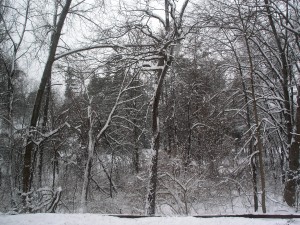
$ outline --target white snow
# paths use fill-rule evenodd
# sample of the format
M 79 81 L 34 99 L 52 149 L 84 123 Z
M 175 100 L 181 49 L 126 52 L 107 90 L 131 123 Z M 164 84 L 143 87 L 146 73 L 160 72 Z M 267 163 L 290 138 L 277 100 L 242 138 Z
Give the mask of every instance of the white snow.
M 237 218 L 229 218 L 225 217 L 215 218 L 205 218 L 183 217 L 163 217 L 141 218 L 129 219 L 131 218 L 120 218 L 106 215 L 92 214 L 44 214 L 28 214 L 10 215 L 0 214 L 0 225 L 186 225 L 184 224 L 191 225 L 296 225 L 300 225 L 300 219 L 259 219 Z

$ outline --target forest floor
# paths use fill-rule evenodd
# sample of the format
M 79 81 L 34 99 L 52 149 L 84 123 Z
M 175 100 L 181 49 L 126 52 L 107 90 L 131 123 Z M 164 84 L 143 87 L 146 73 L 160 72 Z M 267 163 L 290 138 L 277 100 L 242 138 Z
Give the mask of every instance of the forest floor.
M 254 218 L 232 217 L 201 218 L 197 218 L 189 216 L 185 217 L 159 217 L 137 218 L 121 218 L 113 216 L 96 214 L 52 214 L 43 213 L 39 214 L 26 214 L 12 215 L 0 214 L 0 225 L 186 225 L 184 224 L 191 225 L 300 225 L 300 218 L 286 219 L 279 219 Z

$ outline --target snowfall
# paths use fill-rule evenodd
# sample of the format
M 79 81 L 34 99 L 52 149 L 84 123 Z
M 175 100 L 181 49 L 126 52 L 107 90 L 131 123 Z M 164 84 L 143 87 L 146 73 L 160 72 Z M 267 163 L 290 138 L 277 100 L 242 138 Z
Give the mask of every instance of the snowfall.
M 53 214 L 41 213 L 39 214 L 22 214 L 14 215 L 0 214 L 0 225 L 186 225 L 255 225 L 300 225 L 300 218 L 294 219 L 259 219 L 257 218 L 253 219 L 238 217 L 240 218 L 235 217 L 233 218 L 229 217 L 207 218 L 197 218 L 189 216 L 185 217 L 159 217 L 137 218 L 119 218 L 116 216 L 105 215 L 95 214 Z

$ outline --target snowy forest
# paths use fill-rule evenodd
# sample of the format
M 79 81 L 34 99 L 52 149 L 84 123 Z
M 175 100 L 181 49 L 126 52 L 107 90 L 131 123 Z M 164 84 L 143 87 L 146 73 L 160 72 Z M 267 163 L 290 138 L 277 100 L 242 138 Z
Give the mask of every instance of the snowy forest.
M 190 215 L 210 213 L 271 213 L 275 210 L 298 210 L 299 203 L 300 93 L 300 2 L 295 0 L 44 0 L 0 0 L 0 212 L 23 213 L 50 212 L 155 215 Z

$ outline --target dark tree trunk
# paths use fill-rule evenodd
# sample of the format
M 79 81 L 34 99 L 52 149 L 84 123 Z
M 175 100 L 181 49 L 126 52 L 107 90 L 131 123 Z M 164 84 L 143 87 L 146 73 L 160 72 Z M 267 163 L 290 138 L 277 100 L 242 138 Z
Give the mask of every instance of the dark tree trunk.
M 289 206 L 295 206 L 296 200 L 297 184 L 298 178 L 297 180 L 298 174 L 297 174 L 299 167 L 299 157 L 300 137 L 300 90 L 300 86 L 298 83 L 297 109 L 296 107 L 296 132 L 295 139 L 292 143 L 289 154 L 289 171 L 287 175 L 287 180 L 285 184 L 284 197 L 285 200 Z
M 58 23 L 57 23 L 55 32 L 51 35 L 51 43 L 48 57 L 43 73 L 38 91 L 36 97 L 31 117 L 30 126 L 30 132 L 36 128 L 40 110 L 43 96 L 47 82 L 52 72 L 52 66 L 54 62 L 55 58 L 56 51 L 61 34 L 65 19 L 68 13 L 72 0 L 67 0 L 60 15 Z M 34 145 L 29 135 L 27 142 L 24 155 L 23 175 L 22 188 L 24 193 L 30 192 L 30 180 L 31 168 L 32 154 L 34 147 Z
M 139 148 L 139 144 L 138 137 L 139 139 L 138 127 L 136 126 L 137 120 L 135 117 L 133 120 L 134 126 L 133 130 L 134 140 L 134 145 L 133 158 L 134 170 L 137 175 L 139 173 L 140 165 Z M 135 101 L 133 106 L 136 110 L 136 104 Z
M 172 57 L 167 61 L 165 61 L 165 56 L 159 60 L 158 66 L 164 68 L 159 71 L 157 85 L 153 98 L 152 109 L 152 142 L 151 146 L 153 153 L 153 155 L 151 159 L 150 178 L 148 190 L 148 195 L 146 201 L 147 201 L 146 206 L 146 215 L 155 215 L 156 196 L 157 178 L 158 157 L 158 153 L 160 146 L 160 136 L 159 123 L 159 119 L 158 114 L 160 97 L 162 92 L 164 79 L 167 73 L 168 69 L 172 62 Z M 173 54 L 173 47 L 172 47 L 170 56 Z
M 13 144 L 14 144 L 13 127 L 13 122 L 14 124 L 13 117 L 13 112 L 14 92 L 13 77 L 15 73 L 15 71 L 14 67 L 15 61 L 13 61 L 11 71 L 8 71 L 8 78 L 7 91 L 8 95 L 7 114 L 7 121 L 4 123 L 8 125 L 8 138 L 9 144 L 8 142 L 8 147 L 10 151 L 10 165 L 9 169 L 10 177 L 11 206 L 14 207 L 15 205 L 15 193 L 14 188 L 15 190 L 15 184 L 14 180 L 15 174 L 14 167 L 15 159 L 14 161 L 15 155 Z
M 289 92 L 289 78 L 290 76 L 289 65 L 287 57 L 285 50 L 282 46 L 282 44 L 274 23 L 270 6 L 269 0 L 264 0 L 265 6 L 268 16 L 269 21 L 276 43 L 280 56 L 281 64 L 281 68 L 282 80 L 281 82 L 283 91 L 284 101 L 284 115 L 285 123 L 287 131 L 287 141 L 288 145 L 289 159 L 288 178 L 285 184 L 284 199 L 289 206 L 294 206 L 295 204 L 296 189 L 297 183 L 294 177 L 296 175 L 299 165 L 298 161 L 299 159 L 299 154 L 297 154 L 299 146 L 296 140 L 292 142 L 293 138 L 293 129 L 292 120 L 290 99 Z M 298 127 L 298 120 L 296 120 L 296 130 Z M 298 135 L 295 135 L 295 139 L 298 138 Z M 298 113 L 298 107 L 297 109 L 297 115 Z
M 189 165 L 191 161 L 191 146 L 192 132 L 191 115 L 191 99 L 189 99 L 187 107 L 188 107 L 187 117 L 188 129 L 188 137 L 186 151 L 184 154 L 185 156 L 184 163 L 185 171 Z
M 50 101 L 51 89 L 51 75 L 48 80 L 47 91 L 47 95 L 44 107 L 43 121 L 42 126 L 43 132 L 46 132 L 46 128 L 48 120 L 48 114 Z M 38 150 L 39 150 L 38 171 L 38 186 L 41 187 L 42 187 L 42 177 L 43 167 L 44 149 L 44 145 L 42 142 L 41 145 Z

